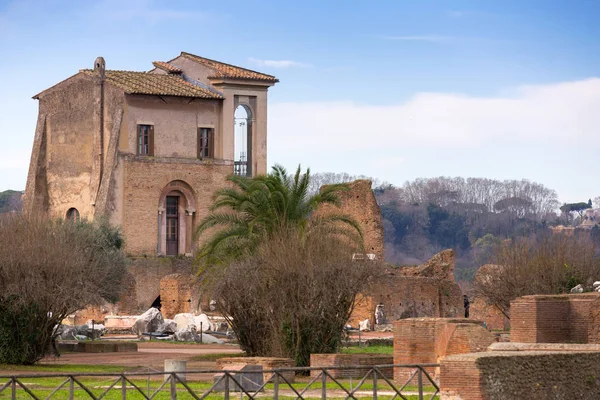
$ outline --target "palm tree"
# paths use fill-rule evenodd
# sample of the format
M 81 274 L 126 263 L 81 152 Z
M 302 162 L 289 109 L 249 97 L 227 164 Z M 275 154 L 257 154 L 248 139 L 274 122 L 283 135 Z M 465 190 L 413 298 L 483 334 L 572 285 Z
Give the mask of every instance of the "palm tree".
M 293 177 L 289 175 L 284 167 L 275 164 L 270 174 L 257 176 L 252 178 L 232 175 L 227 180 L 233 184 L 233 188 L 224 188 L 216 192 L 214 203 L 211 208 L 212 213 L 202 220 L 196 230 L 196 237 L 211 228 L 220 227 L 198 251 L 196 260 L 201 268 L 226 264 L 245 255 L 253 254 L 262 242 L 284 230 L 295 229 L 303 236 L 316 232 L 322 235 L 323 229 L 318 228 L 327 227 L 327 233 L 344 235 L 362 247 L 362 232 L 357 222 L 347 215 L 332 213 L 325 215 L 312 214 L 320 205 L 329 204 L 339 207 L 340 201 L 336 193 L 350 189 L 344 184 L 334 184 L 323 187 L 319 193 L 311 195 L 308 190 L 310 181 L 310 168 L 303 175 L 299 165 Z

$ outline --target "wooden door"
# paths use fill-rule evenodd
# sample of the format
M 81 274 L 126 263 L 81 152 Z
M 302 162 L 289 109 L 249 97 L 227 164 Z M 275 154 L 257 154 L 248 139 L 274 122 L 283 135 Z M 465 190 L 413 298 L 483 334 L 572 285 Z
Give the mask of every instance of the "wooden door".
M 179 205 L 179 196 L 167 196 L 166 199 L 166 255 L 178 255 L 179 229 L 179 217 L 178 213 Z

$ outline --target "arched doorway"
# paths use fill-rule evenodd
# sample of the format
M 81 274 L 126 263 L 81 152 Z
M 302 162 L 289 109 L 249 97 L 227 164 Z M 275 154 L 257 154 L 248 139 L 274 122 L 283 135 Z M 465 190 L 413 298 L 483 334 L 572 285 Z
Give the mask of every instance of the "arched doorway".
M 251 108 L 244 104 L 239 104 L 235 110 L 234 117 L 234 175 L 252 176 L 252 130 L 253 117 Z
M 175 256 L 181 254 L 191 254 L 192 250 L 192 230 L 194 221 L 196 206 L 194 193 L 190 185 L 183 181 L 177 180 L 169 183 L 163 190 L 160 197 L 158 211 L 158 244 L 157 253 L 160 255 Z
M 75 208 L 69 208 L 66 214 L 66 219 L 67 221 L 75 223 L 80 221 L 80 215 L 79 211 Z

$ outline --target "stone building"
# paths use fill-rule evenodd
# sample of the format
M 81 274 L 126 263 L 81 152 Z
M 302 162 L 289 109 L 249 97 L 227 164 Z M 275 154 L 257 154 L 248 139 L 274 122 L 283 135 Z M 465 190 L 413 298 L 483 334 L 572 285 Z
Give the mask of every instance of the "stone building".
M 39 101 L 39 112 L 24 201 L 24 212 L 64 217 L 70 219 L 107 217 L 113 225 L 122 227 L 126 242 L 126 252 L 131 255 L 168 255 L 191 254 L 195 244 L 192 239 L 193 227 L 208 213 L 214 191 L 226 184 L 226 177 L 231 174 L 252 175 L 266 172 L 267 132 L 267 92 L 278 80 L 272 76 L 183 52 L 168 62 L 156 61 L 152 70 L 146 72 L 107 70 L 102 56 L 95 60 L 93 69 L 85 69 L 33 97 Z

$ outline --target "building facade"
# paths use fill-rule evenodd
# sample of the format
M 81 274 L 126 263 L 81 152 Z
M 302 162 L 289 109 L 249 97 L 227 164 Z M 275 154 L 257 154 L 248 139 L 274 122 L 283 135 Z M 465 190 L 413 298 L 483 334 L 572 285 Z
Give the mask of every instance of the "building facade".
M 267 129 L 267 92 L 278 80 L 273 76 L 182 52 L 179 56 L 167 62 L 153 62 L 154 69 L 146 72 L 106 70 L 104 58 L 97 58 L 92 69 L 85 69 L 33 97 L 39 101 L 39 112 L 23 206 L 25 212 L 76 220 L 105 218 L 123 230 L 127 253 L 131 255 L 168 255 L 191 254 L 195 246 L 192 236 L 195 225 L 207 215 L 215 190 L 224 187 L 229 174 L 252 175 L 266 173 Z

